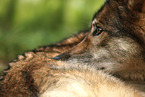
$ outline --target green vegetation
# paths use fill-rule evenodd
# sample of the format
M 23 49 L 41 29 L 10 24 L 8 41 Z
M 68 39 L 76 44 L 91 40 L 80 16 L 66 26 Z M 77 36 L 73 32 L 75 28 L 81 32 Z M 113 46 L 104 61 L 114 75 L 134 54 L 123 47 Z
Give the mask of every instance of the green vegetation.
M 30 50 L 42 45 L 47 45 L 51 43 L 54 43 L 64 38 L 69 36 L 75 32 L 77 32 L 81 30 L 84 30 L 89 29 L 89 25 L 94 14 L 103 3 L 103 0 L 90 0 L 92 1 L 86 0 L 0 0 L 0 66 L 1 70 L 4 64 L 5 64 L 9 61 L 15 58 L 17 54 L 21 54 L 25 51 Z

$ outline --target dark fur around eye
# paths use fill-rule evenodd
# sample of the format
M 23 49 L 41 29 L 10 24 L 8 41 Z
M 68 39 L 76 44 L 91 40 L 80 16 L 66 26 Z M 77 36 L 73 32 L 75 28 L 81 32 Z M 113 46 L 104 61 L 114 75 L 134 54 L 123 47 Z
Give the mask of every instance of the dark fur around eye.
M 93 33 L 93 36 L 97 36 L 101 34 L 103 31 L 103 29 L 101 27 L 97 26 Z

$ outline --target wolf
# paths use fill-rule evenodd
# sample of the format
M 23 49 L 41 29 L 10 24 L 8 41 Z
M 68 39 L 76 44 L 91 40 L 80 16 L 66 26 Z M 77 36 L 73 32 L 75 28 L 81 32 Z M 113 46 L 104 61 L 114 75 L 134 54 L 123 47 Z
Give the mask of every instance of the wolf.
M 100 10 L 96 13 L 91 24 L 90 30 L 85 32 L 80 33 L 75 36 L 69 38 L 57 44 L 39 48 L 35 50 L 28 52 L 23 55 L 19 55 L 17 59 L 9 63 L 10 67 L 4 74 L 1 79 L 0 86 L 0 97 L 8 97 L 12 96 L 19 97 L 63 97 L 61 96 L 68 97 L 145 97 L 145 33 L 145 0 L 107 0 Z
M 63 53 L 53 58 L 53 59 L 58 60 L 66 61 L 68 63 L 88 65 L 95 66 L 95 68 L 104 72 L 110 73 L 112 75 L 128 83 L 128 84 L 132 84 L 135 86 L 134 87 L 138 88 L 143 91 L 145 91 L 145 0 L 108 0 L 100 10 L 100 11 L 96 13 L 94 17 L 91 25 L 91 29 L 87 36 L 86 36 L 84 40 L 70 50 Z

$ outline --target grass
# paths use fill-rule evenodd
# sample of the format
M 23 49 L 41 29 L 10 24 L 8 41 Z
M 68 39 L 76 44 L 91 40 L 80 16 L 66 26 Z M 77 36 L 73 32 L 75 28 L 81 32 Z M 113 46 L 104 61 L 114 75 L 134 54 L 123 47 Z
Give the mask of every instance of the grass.
M 91 0 L 91 2 L 88 0 L 0 0 L 0 46 L 1 44 L 0 51 L 0 71 L 3 70 L 4 66 L 5 65 L 10 61 L 14 59 L 18 54 L 22 54 L 24 51 L 31 50 L 38 47 L 38 46 L 51 44 L 61 40 L 62 39 L 69 36 L 74 33 L 79 31 L 80 30 L 84 30 L 89 29 L 89 25 L 94 14 L 101 6 L 103 4 L 103 0 Z

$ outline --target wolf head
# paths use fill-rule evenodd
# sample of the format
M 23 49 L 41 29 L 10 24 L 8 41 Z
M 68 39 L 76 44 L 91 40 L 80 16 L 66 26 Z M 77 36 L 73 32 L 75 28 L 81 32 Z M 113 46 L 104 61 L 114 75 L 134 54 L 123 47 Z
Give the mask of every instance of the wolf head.
M 101 70 L 112 73 L 112 74 L 123 73 L 141 72 L 141 71 L 145 72 L 145 0 L 107 0 L 103 7 L 96 13 L 91 24 L 91 28 L 90 31 L 83 41 L 81 42 L 70 50 L 60 55 L 53 58 L 54 59 L 58 60 L 62 60 L 70 63 L 74 63 L 86 65 L 91 65 L 95 67 L 96 69 Z

